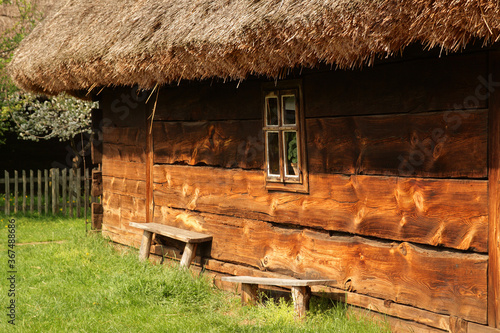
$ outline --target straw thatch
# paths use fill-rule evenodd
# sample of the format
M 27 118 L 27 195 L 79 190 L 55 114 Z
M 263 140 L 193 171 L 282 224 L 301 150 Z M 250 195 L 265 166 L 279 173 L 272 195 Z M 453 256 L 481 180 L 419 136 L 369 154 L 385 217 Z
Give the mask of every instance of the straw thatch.
M 498 1 L 488 0 L 120 0 L 71 0 L 56 13 L 35 29 L 18 50 L 10 67 L 11 75 L 19 85 L 29 90 L 48 93 L 86 89 L 97 86 L 130 85 L 137 84 L 144 89 L 182 79 L 202 79 L 212 77 L 243 79 L 252 74 L 276 76 L 285 68 L 314 66 L 320 63 L 336 64 L 341 67 L 350 67 L 370 62 L 378 55 L 383 56 L 398 52 L 411 43 L 418 42 L 428 47 L 438 46 L 453 51 L 465 46 L 471 40 L 496 41 L 500 30 L 500 13 Z

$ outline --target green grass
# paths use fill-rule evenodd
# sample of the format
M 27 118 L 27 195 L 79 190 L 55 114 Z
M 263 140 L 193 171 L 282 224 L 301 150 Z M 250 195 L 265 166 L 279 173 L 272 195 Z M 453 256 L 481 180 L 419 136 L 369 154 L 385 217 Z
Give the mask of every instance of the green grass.
M 38 208 L 38 201 L 41 200 L 41 214 L 47 215 L 52 215 L 52 202 L 50 197 L 49 202 L 48 213 L 44 214 L 45 210 L 45 197 L 43 196 L 40 198 L 36 196 L 34 198 L 34 205 L 33 203 L 34 213 L 32 214 L 29 213 L 30 207 L 30 197 L 26 195 L 26 209 L 28 216 L 36 216 Z M 62 197 L 58 197 L 59 212 L 55 215 L 61 216 L 66 215 L 67 218 L 69 215 L 69 198 L 66 199 L 66 214 L 63 214 L 63 201 Z M 16 202 L 14 194 L 10 193 L 9 199 L 10 205 L 10 212 L 14 215 L 15 202 Z M 6 194 L 0 194 L 0 211 L 3 213 L 5 210 L 5 206 Z M 18 212 L 22 212 L 23 197 L 20 193 L 17 200 L 18 206 Z M 77 209 L 76 208 L 76 200 L 73 196 L 72 202 L 73 208 L 73 216 L 76 216 Z M 84 204 L 83 202 L 84 198 L 82 195 L 82 199 L 80 211 L 82 217 L 84 213 Z M 89 195 L 88 202 L 90 202 L 91 198 Z
M 110 243 L 98 235 L 86 235 L 83 220 L 48 217 L 16 217 L 18 242 L 35 242 L 51 240 L 68 240 L 62 243 L 16 246 L 16 331 L 21 332 L 389 332 L 388 327 L 376 325 L 366 320 L 348 319 L 345 314 L 347 307 L 321 298 L 313 298 L 307 321 L 298 324 L 293 317 L 293 307 L 288 301 L 270 302 L 254 307 L 241 307 L 239 297 L 235 294 L 217 290 L 207 276 L 194 276 L 189 271 L 179 270 L 176 266 L 154 265 L 137 261 L 137 251 L 132 250 L 119 253 Z M 8 304 L 7 257 L 7 219 L 0 214 L 2 226 L 0 233 L 0 266 L 0 304 L 3 312 L 0 317 L 0 332 L 14 331 L 13 327 L 6 323 L 6 308 Z

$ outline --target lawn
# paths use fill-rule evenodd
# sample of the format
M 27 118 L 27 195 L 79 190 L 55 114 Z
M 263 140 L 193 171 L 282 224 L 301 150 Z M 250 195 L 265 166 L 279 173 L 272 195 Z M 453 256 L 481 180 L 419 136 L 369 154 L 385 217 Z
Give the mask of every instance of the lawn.
M 98 235 L 86 235 L 84 221 L 79 219 L 33 216 L 29 218 L 15 217 L 17 243 L 33 243 L 15 246 L 16 256 L 16 322 L 15 331 L 20 332 L 340 332 L 389 332 L 388 327 L 377 325 L 367 320 L 354 320 L 345 315 L 347 308 L 342 304 L 336 304 L 327 299 L 313 298 L 307 320 L 301 324 L 294 321 L 292 305 L 284 301 L 272 302 L 253 307 L 241 307 L 239 296 L 215 288 L 206 275 L 197 276 L 173 266 L 138 262 L 136 249 L 119 253 L 109 242 Z M 14 331 L 12 325 L 8 324 L 7 307 L 11 299 L 8 295 L 9 284 L 8 261 L 8 219 L 0 214 L 1 229 L 0 234 L 1 264 L 0 300 L 3 313 L 0 328 L 2 332 Z

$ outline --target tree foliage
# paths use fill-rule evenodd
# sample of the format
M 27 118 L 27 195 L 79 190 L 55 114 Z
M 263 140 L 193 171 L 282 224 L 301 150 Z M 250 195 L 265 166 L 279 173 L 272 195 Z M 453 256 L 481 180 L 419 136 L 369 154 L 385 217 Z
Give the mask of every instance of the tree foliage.
M 10 95 L 9 108 L 13 121 L 21 138 L 34 141 L 51 139 L 56 138 L 62 141 L 70 141 L 77 133 L 86 133 L 91 134 L 90 123 L 91 122 L 89 109 L 93 108 L 95 103 L 84 101 L 69 97 L 63 94 L 55 97 L 47 98 L 38 96 L 28 93 L 21 93 L 17 92 Z
M 75 136 L 82 133 L 91 134 L 90 125 L 90 111 L 97 103 L 83 101 L 64 94 L 55 97 L 39 96 L 21 91 L 14 85 L 7 72 L 6 67 L 12 58 L 14 51 L 42 18 L 42 14 L 31 0 L 0 0 L 0 5 L 11 5 L 18 14 L 13 24 L 0 35 L 0 144 L 4 143 L 4 133 L 9 130 L 17 132 L 20 138 L 34 141 L 51 139 L 55 138 L 61 141 L 69 141 L 76 157 L 76 163 L 79 164 L 89 145 L 77 149 L 74 140 Z

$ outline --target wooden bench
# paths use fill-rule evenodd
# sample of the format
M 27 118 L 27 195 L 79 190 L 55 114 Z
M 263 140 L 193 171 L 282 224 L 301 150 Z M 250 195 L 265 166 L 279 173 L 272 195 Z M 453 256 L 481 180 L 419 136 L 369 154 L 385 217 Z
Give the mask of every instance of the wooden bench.
M 324 285 L 334 283 L 336 283 L 336 280 L 307 280 L 289 279 L 271 278 L 244 276 L 233 276 L 229 277 L 222 277 L 221 280 L 228 282 L 241 283 L 241 295 L 243 304 L 255 304 L 257 297 L 258 285 L 278 286 L 285 287 L 291 287 L 291 292 L 294 304 L 294 309 L 298 319 L 304 319 L 309 308 L 309 302 L 311 295 L 311 290 L 310 286 L 317 285 Z
M 170 238 L 178 240 L 186 243 L 184 251 L 179 266 L 188 268 L 195 256 L 196 252 L 197 244 L 210 241 L 214 238 L 210 235 L 209 235 L 187 230 L 156 223 L 140 223 L 130 222 L 128 225 L 144 230 L 140 248 L 139 257 L 140 260 L 146 260 L 149 256 L 152 237 L 154 233 Z

